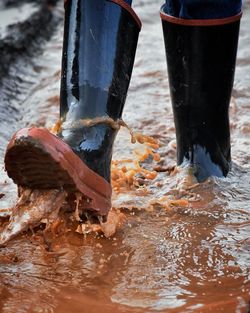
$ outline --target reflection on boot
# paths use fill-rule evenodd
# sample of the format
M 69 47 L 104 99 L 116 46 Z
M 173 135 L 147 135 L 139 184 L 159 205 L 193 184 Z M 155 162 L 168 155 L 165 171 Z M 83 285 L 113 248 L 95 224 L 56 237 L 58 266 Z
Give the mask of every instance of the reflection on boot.
M 193 170 L 193 173 L 199 182 L 211 176 L 226 177 L 229 171 L 231 164 L 229 115 L 229 105 L 233 83 L 241 13 L 234 16 L 221 19 L 213 19 L 195 20 L 178 18 L 165 14 L 163 5 L 161 12 L 169 79 L 171 97 L 176 130 L 177 146 L 177 164 L 182 165 L 188 163 Z
M 121 118 L 132 71 L 139 32 L 141 27 L 139 19 L 126 1 L 73 0 L 67 2 L 65 8 L 65 21 L 61 89 L 60 115 L 63 120 L 62 130 L 58 135 L 70 145 L 74 152 L 85 162 L 87 166 L 110 182 L 110 166 L 113 143 L 117 133 L 117 128 L 111 127 L 107 121 L 111 120 L 115 122 Z M 94 120 L 99 118 L 104 121 L 90 126 L 64 127 L 64 124 L 76 123 L 82 120 Z

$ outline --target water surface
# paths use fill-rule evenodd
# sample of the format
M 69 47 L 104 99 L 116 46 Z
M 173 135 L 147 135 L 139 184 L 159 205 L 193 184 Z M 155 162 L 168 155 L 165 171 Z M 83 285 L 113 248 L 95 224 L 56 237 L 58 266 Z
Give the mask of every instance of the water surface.
M 238 59 L 232 102 L 230 108 L 233 168 L 227 179 L 211 179 L 188 191 L 189 206 L 185 208 L 176 206 L 167 209 L 160 205 L 152 207 L 152 199 L 159 199 L 165 195 L 185 198 L 185 193 L 179 191 L 177 176 L 169 177 L 167 169 L 175 164 L 175 150 L 172 143 L 175 138 L 168 83 L 161 25 L 158 11 L 161 4 L 160 0 L 137 0 L 134 8 L 142 20 L 143 26 L 140 36 L 133 75 L 124 114 L 124 120 L 134 129 L 158 139 L 160 143 L 161 167 L 166 169 L 146 185 L 149 192 L 145 197 L 138 191 L 128 189 L 118 195 L 114 193 L 113 206 L 122 207 L 128 218 L 128 222 L 111 240 L 92 235 L 86 238 L 74 233 L 69 233 L 45 243 L 40 231 L 33 237 L 30 232 L 9 243 L 7 247 L 0 250 L 0 312 L 6 313 L 15 312 L 138 312 L 249 312 L 250 221 L 250 150 L 250 56 L 249 52 L 250 36 L 249 31 L 250 1 L 245 1 L 240 37 Z M 4 79 L 0 109 L 1 128 L 0 153 L 2 166 L 6 144 L 15 130 L 28 125 L 50 126 L 58 119 L 60 64 L 63 28 L 61 23 L 52 39 L 44 45 L 44 52 L 27 64 L 20 61 L 11 69 L 10 76 Z M 0 207 L 9 207 L 16 201 L 16 188 L 1 169 L 0 176 L 0 193 L 5 194 L 0 201 Z M 116 143 L 114 159 L 119 160 L 132 154 L 134 148 L 130 143 L 127 130 L 121 130 Z M 54 10 L 63 15 L 62 4 Z

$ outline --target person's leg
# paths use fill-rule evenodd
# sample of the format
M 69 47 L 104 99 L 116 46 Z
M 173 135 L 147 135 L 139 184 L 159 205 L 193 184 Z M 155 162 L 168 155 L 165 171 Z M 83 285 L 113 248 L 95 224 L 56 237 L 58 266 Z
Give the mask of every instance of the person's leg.
M 222 1 L 202 0 L 175 1 L 167 0 L 161 10 L 161 14 L 165 44 L 171 96 L 176 129 L 177 147 L 177 164 L 192 166 L 196 177 L 200 182 L 210 176 L 225 177 L 230 169 L 231 160 L 230 147 L 230 133 L 228 112 L 233 82 L 237 48 L 240 18 L 241 1 L 229 0 Z
M 64 41 L 63 50 L 60 107 L 60 113 L 63 123 L 58 137 L 53 135 L 44 129 L 33 128 L 21 130 L 14 135 L 7 149 L 5 157 L 5 167 L 9 176 L 13 179 L 16 184 L 33 189 L 64 189 L 73 195 L 77 191 L 83 194 L 82 208 L 103 216 L 107 215 L 111 205 L 110 165 L 113 144 L 117 131 L 117 122 L 121 117 L 132 72 L 138 37 L 141 25 L 140 21 L 128 3 L 123 0 L 66 0 L 65 7 Z
M 169 15 L 179 18 L 188 19 L 216 19 L 228 17 L 233 16 L 241 12 L 242 0 L 166 0 L 162 10 Z

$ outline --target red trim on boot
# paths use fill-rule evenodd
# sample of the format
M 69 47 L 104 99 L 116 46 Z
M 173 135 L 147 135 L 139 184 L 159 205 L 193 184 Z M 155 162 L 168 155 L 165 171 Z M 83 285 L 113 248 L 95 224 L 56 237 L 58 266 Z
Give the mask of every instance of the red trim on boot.
M 166 14 L 161 8 L 160 15 L 161 19 L 171 23 L 176 24 L 187 26 L 211 26 L 224 25 L 232 23 L 236 21 L 240 20 L 241 16 L 242 16 L 242 12 L 241 12 L 236 15 L 229 17 L 218 19 L 187 19 L 179 18 Z
M 122 0 L 106 0 L 112 2 L 113 2 L 117 4 L 129 12 L 130 14 L 134 19 L 138 25 L 141 30 L 142 23 L 141 25 L 141 22 L 139 18 L 135 12 L 130 5 L 126 2 Z

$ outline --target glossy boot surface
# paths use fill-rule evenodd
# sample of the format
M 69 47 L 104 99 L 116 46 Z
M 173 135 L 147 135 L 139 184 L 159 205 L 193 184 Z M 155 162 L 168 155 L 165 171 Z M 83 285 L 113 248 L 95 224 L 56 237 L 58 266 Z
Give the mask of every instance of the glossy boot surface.
M 64 40 L 62 64 L 60 115 L 64 122 L 60 135 L 64 141 L 68 143 L 85 164 L 108 181 L 110 180 L 110 166 L 113 143 L 118 130 L 110 124 L 105 122 L 105 118 L 116 121 L 121 118 L 132 71 L 139 32 L 141 26 L 138 18 L 132 9 L 125 1 L 87 0 L 68 0 L 65 5 L 65 17 Z M 84 121 L 95 120 L 99 118 L 104 121 L 93 126 L 85 126 Z
M 240 14 L 231 18 L 212 20 L 190 20 L 175 18 L 161 11 L 163 29 L 168 69 L 169 83 L 176 130 L 177 146 L 177 165 L 189 165 L 193 167 L 194 173 L 199 182 L 210 176 L 225 177 L 230 169 L 231 158 L 230 145 L 229 106 L 234 76 L 240 19 Z

